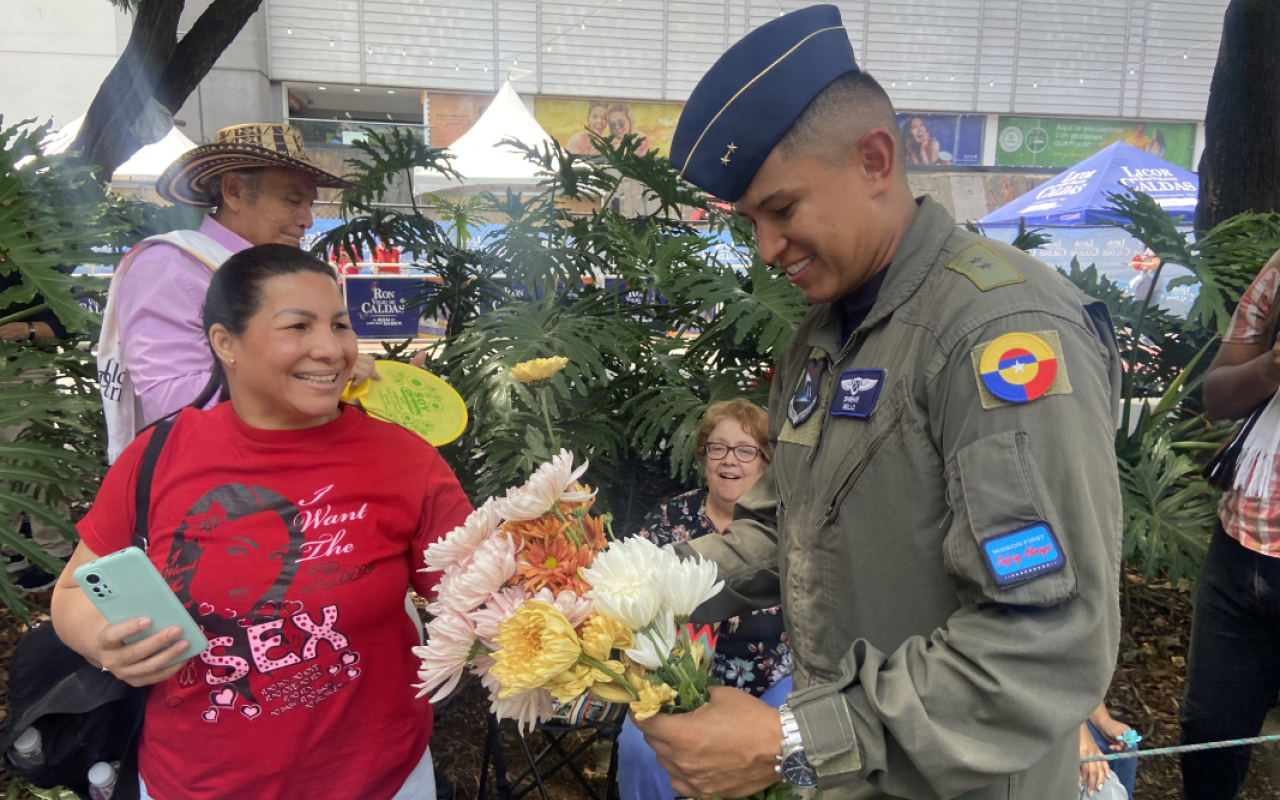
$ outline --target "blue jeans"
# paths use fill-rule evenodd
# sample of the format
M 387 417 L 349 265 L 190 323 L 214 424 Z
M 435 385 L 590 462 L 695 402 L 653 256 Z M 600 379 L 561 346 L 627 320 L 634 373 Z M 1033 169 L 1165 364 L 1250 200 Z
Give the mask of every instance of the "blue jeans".
M 1267 711 L 1275 702 L 1280 686 L 1280 559 L 1248 549 L 1224 532 L 1220 525 L 1214 534 L 1202 572 L 1192 624 L 1185 697 L 1179 711 L 1182 744 L 1189 744 L 1258 736 Z M 1233 800 L 1249 769 L 1250 747 L 1234 747 L 1182 754 L 1183 795 L 1190 800 Z
M 641 733 L 628 717 L 619 738 L 618 777 L 620 800 L 675 800 L 677 794 L 671 786 L 668 775 L 658 763 L 655 753 L 645 742 Z M 790 675 L 776 683 L 760 699 L 775 708 L 783 704 L 792 686 L 792 680 Z

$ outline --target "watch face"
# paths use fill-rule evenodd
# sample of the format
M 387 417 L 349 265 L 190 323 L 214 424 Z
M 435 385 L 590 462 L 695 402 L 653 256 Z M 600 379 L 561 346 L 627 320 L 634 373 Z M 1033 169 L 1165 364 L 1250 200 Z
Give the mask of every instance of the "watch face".
M 792 786 L 799 788 L 810 788 L 816 786 L 816 773 L 809 764 L 803 752 L 793 752 L 784 759 L 782 766 L 782 774 L 785 781 Z

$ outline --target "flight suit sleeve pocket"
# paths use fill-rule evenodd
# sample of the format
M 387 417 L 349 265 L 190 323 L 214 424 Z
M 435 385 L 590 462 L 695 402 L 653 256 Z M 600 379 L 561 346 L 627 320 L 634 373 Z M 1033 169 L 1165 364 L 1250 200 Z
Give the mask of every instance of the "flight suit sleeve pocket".
M 1049 607 L 1077 596 L 1077 581 L 1057 515 L 1048 500 L 1048 491 L 1035 459 L 1028 433 L 1021 431 L 1003 431 L 980 439 L 958 450 L 948 464 L 949 497 L 955 517 L 943 543 L 947 569 L 957 580 L 959 590 L 973 602 Z

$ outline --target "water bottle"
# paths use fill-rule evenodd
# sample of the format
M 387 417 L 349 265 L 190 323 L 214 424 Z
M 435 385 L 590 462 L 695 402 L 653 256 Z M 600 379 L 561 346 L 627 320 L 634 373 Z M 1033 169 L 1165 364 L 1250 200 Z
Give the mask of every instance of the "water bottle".
M 110 800 L 116 787 L 117 777 L 116 769 L 112 764 L 105 762 L 97 762 L 90 769 L 87 776 L 89 783 L 89 795 L 92 800 Z
M 15 741 L 8 754 L 9 761 L 18 769 L 31 769 L 41 766 L 44 762 L 40 732 L 33 727 L 25 730 Z

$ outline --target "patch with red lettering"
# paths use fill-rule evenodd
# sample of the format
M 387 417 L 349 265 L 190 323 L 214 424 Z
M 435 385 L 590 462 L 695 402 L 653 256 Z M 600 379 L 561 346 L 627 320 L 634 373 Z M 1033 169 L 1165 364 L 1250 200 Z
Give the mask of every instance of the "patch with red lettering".
M 981 545 L 984 557 L 996 583 L 1002 587 L 1018 584 L 1064 568 L 1065 558 L 1048 522 L 1041 521 L 1015 531 L 987 539 Z

